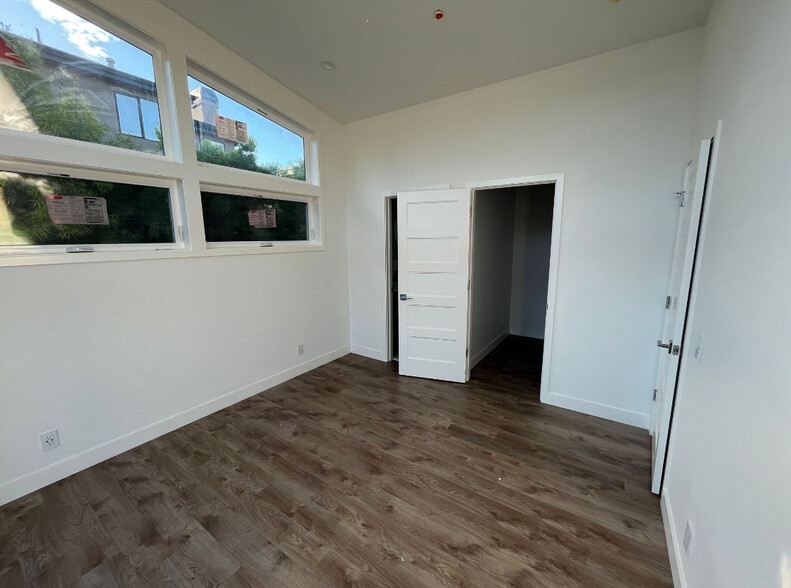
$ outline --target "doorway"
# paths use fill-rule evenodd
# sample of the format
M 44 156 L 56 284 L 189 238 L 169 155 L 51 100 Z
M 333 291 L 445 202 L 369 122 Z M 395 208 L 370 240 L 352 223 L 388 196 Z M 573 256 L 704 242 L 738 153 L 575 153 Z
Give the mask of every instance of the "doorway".
M 527 327 L 541 346 L 534 355 L 542 357 L 539 370 L 541 397 L 546 399 L 549 389 L 549 375 L 560 242 L 564 173 L 555 173 L 466 184 L 465 188 L 444 187 L 384 194 L 384 260 L 385 264 L 383 361 L 390 361 L 397 355 L 399 375 L 466 383 L 470 378 L 472 353 L 470 348 L 471 334 L 470 324 L 473 274 L 472 244 L 474 236 L 472 222 L 474 194 L 492 189 L 513 189 L 528 193 L 535 188 L 551 195 L 551 223 L 548 274 L 543 297 L 542 322 Z M 509 235 L 514 227 L 515 207 L 507 220 Z M 515 316 L 535 316 L 520 309 L 514 312 Z M 510 301 L 506 335 L 510 335 Z M 510 265 L 507 274 L 513 276 L 513 252 Z M 497 326 L 504 328 L 507 322 L 501 318 Z M 486 353 L 474 358 L 479 361 Z
M 521 374 L 532 390 L 539 391 L 542 378 L 549 284 L 555 192 L 555 182 L 476 190 L 474 194 L 472 209 L 471 285 L 470 304 L 470 371 L 487 356 L 495 356 L 512 372 Z
M 387 292 L 388 292 L 387 305 L 388 361 L 399 361 L 399 341 L 398 326 L 399 322 L 398 287 L 398 239 L 397 196 L 390 196 L 385 199 L 386 209 L 385 213 L 387 232 L 386 239 L 387 243 L 386 252 Z

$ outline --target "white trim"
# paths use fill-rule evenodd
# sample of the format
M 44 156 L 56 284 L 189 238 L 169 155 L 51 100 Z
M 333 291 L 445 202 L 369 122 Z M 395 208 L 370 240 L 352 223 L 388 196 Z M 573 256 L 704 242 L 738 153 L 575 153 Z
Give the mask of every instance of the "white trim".
M 674 586 L 678 588 L 686 588 L 687 584 L 682 563 L 682 553 L 681 546 L 676 534 L 676 529 L 673 515 L 672 506 L 667 488 L 662 489 L 660 504 L 668 553 Z
M 541 401 L 550 405 L 571 410 L 585 414 L 602 418 L 625 424 L 642 428 L 647 430 L 650 422 L 650 414 L 637 412 L 585 399 L 557 393 L 551 391 L 541 395 Z
M 530 185 L 555 183 L 564 179 L 565 173 L 559 172 L 560 173 L 541 174 L 537 175 L 475 182 L 467 182 L 466 187 L 476 190 L 485 189 L 515 187 Z
M 540 393 L 540 401 L 552 404 L 547 398 L 550 393 L 551 362 L 557 291 L 557 284 L 559 260 L 565 172 L 553 173 L 467 183 L 467 187 L 473 190 L 472 203 L 478 190 L 546 184 L 555 184 L 554 194 L 549 275 L 547 295 L 547 308 L 545 321 L 544 344 Z M 471 288 L 469 305 L 470 311 L 473 305 Z M 471 321 L 468 321 L 468 345 L 470 335 Z M 472 267 L 472 256 L 470 252 L 470 263 Z M 475 268 L 471 268 L 471 279 Z M 471 367 L 468 366 L 468 378 Z M 473 222 L 470 227 L 475 227 Z
M 385 362 L 389 361 L 387 354 L 383 351 L 371 348 L 364 346 L 351 344 L 350 348 L 350 352 L 354 354 L 362 356 L 368 358 L 380 361 Z
M 509 336 L 509 332 L 505 331 L 499 335 L 471 358 L 469 362 L 471 370 Z
M 312 370 L 337 359 L 349 353 L 349 346 L 342 346 L 332 351 L 222 395 L 196 406 L 111 440 L 55 463 L 0 485 L 0 506 L 36 490 L 97 464 L 181 427 Z

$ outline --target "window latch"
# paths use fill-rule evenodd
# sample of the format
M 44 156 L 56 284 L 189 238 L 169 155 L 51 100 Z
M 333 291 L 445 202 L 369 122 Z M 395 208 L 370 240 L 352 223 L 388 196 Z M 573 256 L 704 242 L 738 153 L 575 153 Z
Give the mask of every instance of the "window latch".
M 91 253 L 95 250 L 90 246 L 71 246 L 66 248 L 67 253 Z

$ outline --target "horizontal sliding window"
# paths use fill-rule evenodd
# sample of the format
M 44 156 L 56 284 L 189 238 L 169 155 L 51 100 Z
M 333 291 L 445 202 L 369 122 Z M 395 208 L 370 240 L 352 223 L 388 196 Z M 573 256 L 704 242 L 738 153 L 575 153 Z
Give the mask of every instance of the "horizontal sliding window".
M 0 171 L 0 248 L 12 246 L 95 245 L 110 244 L 171 244 L 175 243 L 170 188 L 140 185 L 111 181 L 101 181 L 61 176 L 52 176 Z
M 305 164 L 305 141 L 303 137 L 231 98 L 194 77 L 188 77 L 197 156 L 199 161 L 229 167 L 306 181 Z
M 266 242 L 289 241 L 307 241 L 309 237 L 309 208 L 307 202 L 268 198 L 257 196 L 245 196 L 203 191 L 201 195 L 206 238 L 207 242 L 233 242 L 256 241 Z
M 158 95 L 152 55 L 66 9 L 47 0 L 0 0 L 2 26 L 0 37 L 0 128 L 36 133 L 163 155 Z

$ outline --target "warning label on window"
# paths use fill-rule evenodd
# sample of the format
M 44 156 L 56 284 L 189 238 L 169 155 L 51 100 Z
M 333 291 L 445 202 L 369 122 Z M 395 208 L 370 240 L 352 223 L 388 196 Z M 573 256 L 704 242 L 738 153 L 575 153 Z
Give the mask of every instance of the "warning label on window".
M 60 225 L 72 224 L 83 225 L 109 225 L 109 219 L 107 209 L 106 199 L 102 197 L 94 197 L 47 195 L 46 200 L 49 217 L 53 224 Z
M 252 210 L 248 212 L 249 223 L 252 228 L 263 228 L 267 229 L 272 228 L 276 228 L 276 210 L 272 209 L 264 209 L 260 210 Z
M 248 125 L 246 123 L 218 115 L 216 117 L 216 131 L 218 137 L 240 143 L 249 143 L 248 130 Z

